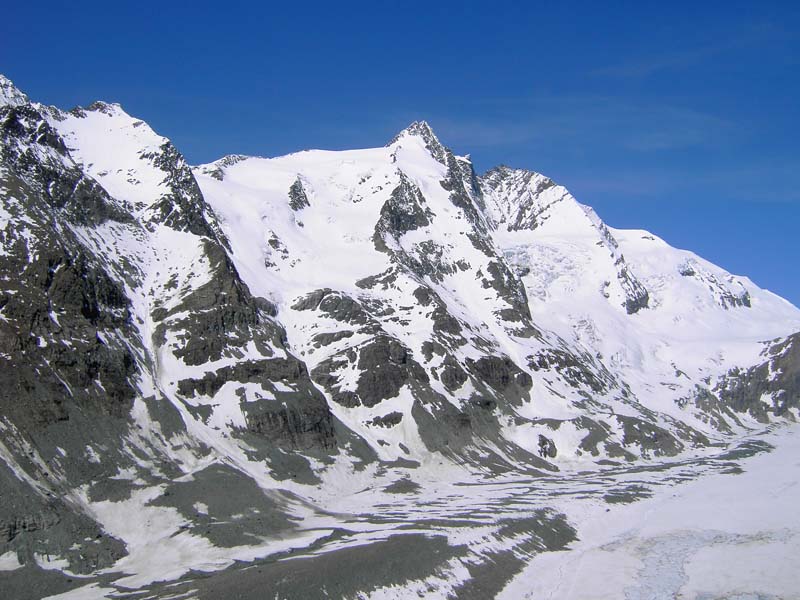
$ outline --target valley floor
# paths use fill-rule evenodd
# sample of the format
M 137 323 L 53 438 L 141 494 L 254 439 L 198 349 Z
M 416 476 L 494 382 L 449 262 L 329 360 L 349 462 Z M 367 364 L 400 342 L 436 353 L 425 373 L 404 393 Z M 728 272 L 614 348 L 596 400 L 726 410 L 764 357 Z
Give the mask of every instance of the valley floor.
M 58 564 L 18 567 L 10 556 L 0 566 L 0 587 L 17 599 L 90 600 L 97 598 L 174 599 L 456 598 L 547 599 L 785 599 L 800 598 L 800 426 L 781 425 L 701 456 L 646 464 L 608 466 L 599 471 L 564 472 L 543 477 L 446 478 L 446 470 L 425 480 L 423 471 L 396 469 L 365 475 L 365 487 L 356 492 L 336 494 L 319 487 L 292 540 L 266 544 L 256 559 L 234 560 L 225 565 L 203 566 L 204 557 L 187 554 L 182 570 L 170 565 L 168 547 L 152 543 L 147 570 L 111 569 L 88 579 L 58 573 Z M 167 542 L 178 542 L 183 534 L 175 534 Z
M 609 509 L 596 502 L 572 504 L 564 508 L 570 521 L 577 524 L 580 540 L 571 544 L 569 551 L 539 554 L 498 596 L 505 599 L 663 599 L 680 598 L 717 599 L 794 599 L 800 597 L 800 429 L 784 427 L 763 435 L 761 439 L 774 446 L 774 450 L 740 461 L 740 468 L 699 478 L 694 481 L 660 490 L 654 497 Z

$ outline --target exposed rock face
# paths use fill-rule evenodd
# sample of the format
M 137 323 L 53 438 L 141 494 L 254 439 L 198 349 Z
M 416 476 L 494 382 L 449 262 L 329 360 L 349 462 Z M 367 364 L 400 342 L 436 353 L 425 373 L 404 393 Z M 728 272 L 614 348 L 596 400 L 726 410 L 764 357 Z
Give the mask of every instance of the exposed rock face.
M 360 349 L 358 364 L 358 368 L 361 373 L 358 380 L 356 393 L 365 406 L 373 406 L 382 400 L 388 399 L 397 395 L 402 387 L 408 383 L 409 379 L 413 379 L 419 383 L 428 383 L 427 373 L 413 359 L 407 348 L 395 340 L 388 338 L 379 337 L 373 339 L 370 343 Z
M 22 481 L 4 463 L 0 467 L 0 483 L 4 499 L 0 507 L 0 547 L 15 552 L 19 560 L 33 565 L 36 556 L 64 556 L 75 574 L 87 574 L 110 567 L 127 553 L 121 541 L 105 534 L 100 526 L 88 516 L 74 511 L 60 498 L 52 494 L 43 493 L 42 489 Z
M 126 553 L 122 541 L 102 536 L 100 527 L 89 516 L 76 512 L 59 498 L 73 488 L 104 472 L 102 467 L 85 466 L 82 453 L 85 443 L 109 443 L 109 455 L 135 400 L 136 344 L 129 300 L 121 283 L 112 278 L 97 255 L 83 245 L 75 229 L 112 221 L 125 222 L 129 219 L 101 187 L 70 163 L 64 142 L 36 107 L 22 101 L 0 107 L 0 190 L 5 218 L 0 259 L 3 287 L 0 297 L 0 428 L 5 456 L 18 462 L 0 464 L 3 494 L 0 523 L 0 552 L 15 551 L 23 560 L 32 561 L 35 554 L 51 553 L 64 556 L 74 571 L 81 573 L 109 566 Z M 56 453 L 57 445 L 76 454 L 68 459 Z
M 547 210 L 551 205 L 560 201 L 566 196 L 566 190 L 558 190 L 556 196 L 545 199 L 544 193 L 550 190 L 556 191 L 556 183 L 549 178 L 530 171 L 524 171 L 512 169 L 506 166 L 500 166 L 490 170 L 481 178 L 481 182 L 487 192 L 499 194 L 508 200 L 500 205 L 501 210 L 495 217 L 497 226 L 505 226 L 506 229 L 515 231 L 529 229 L 535 229 L 543 222 L 549 218 Z
M 126 415 L 136 394 L 130 379 L 136 367 L 130 346 L 133 333 L 128 299 L 121 284 L 110 277 L 97 257 L 82 245 L 71 227 L 102 223 L 115 218 L 125 221 L 103 189 L 74 167 L 64 168 L 61 164 L 66 152 L 63 142 L 32 105 L 0 107 L 2 130 L 2 154 L 4 211 L 11 217 L 2 233 L 3 249 L 0 266 L 6 280 L 0 301 L 3 317 L 0 321 L 0 348 L 7 363 L 2 372 L 4 415 L 16 414 L 23 422 L 45 424 L 68 418 L 70 404 L 116 416 Z
M 289 189 L 289 206 L 295 211 L 301 210 L 302 208 L 309 207 L 310 205 L 307 194 L 299 177 L 298 177 Z
M 426 149 L 435 160 L 443 164 L 447 164 L 447 158 L 446 156 L 447 150 L 440 142 L 428 123 L 424 121 L 416 121 L 396 136 L 387 144 L 387 148 L 391 148 L 405 137 L 417 137 L 421 139 Z
M 722 281 L 702 266 L 695 260 L 689 259 L 679 266 L 679 272 L 681 276 L 697 279 L 711 291 L 717 303 L 724 308 L 751 307 L 751 301 L 749 293 L 741 282 L 736 281 L 734 277 L 730 276 L 726 277 L 727 281 Z
M 528 364 L 535 372 L 544 369 L 556 373 L 570 386 L 576 389 L 587 389 L 596 394 L 606 393 L 615 388 L 624 388 L 624 384 L 618 381 L 610 371 L 601 364 L 595 358 L 584 352 L 578 355 L 564 348 L 553 347 L 541 350 L 534 355 L 528 357 Z
M 619 249 L 619 244 L 609 229 L 590 208 L 578 205 L 566 189 L 541 174 L 501 166 L 487 172 L 480 180 L 484 194 L 493 200 L 490 204 L 490 216 L 496 228 L 511 232 L 555 229 L 563 232 L 563 221 L 566 217 L 573 221 L 574 233 L 590 234 L 597 239 L 596 244 L 607 251 L 611 269 L 622 292 L 622 305 L 630 315 L 648 307 L 649 295 L 647 290 L 631 271 Z M 609 292 L 605 289 L 611 282 L 607 281 L 601 293 L 609 299 Z
M 402 235 L 430 224 L 430 211 L 426 210 L 424 198 L 419 189 L 400 171 L 400 183 L 392 192 L 390 196 L 381 209 L 380 219 L 376 225 L 374 238 L 376 246 L 379 250 L 384 248 L 384 236 L 389 235 Z
M 557 449 L 554 442 L 550 439 L 540 434 L 539 437 L 539 455 L 544 458 L 555 458 L 557 455 Z
M 286 350 L 284 329 L 275 321 L 276 307 L 266 299 L 254 297 L 239 276 L 228 254 L 228 240 L 222 235 L 189 166 L 172 144 L 143 129 L 156 143 L 143 145 L 125 176 L 133 183 L 150 176 L 158 185 L 148 196 L 112 197 L 98 180 L 106 176 L 84 171 L 85 157 L 73 154 L 79 133 L 66 142 L 57 128 L 98 118 L 119 121 L 120 107 L 100 103 L 68 113 L 36 105 L 20 95 L 0 106 L 0 198 L 2 202 L 0 273 L 4 282 L 0 295 L 0 426 L 3 455 L 4 500 L 0 512 L 0 555 L 11 549 L 30 563 L 35 555 L 62 555 L 73 572 L 82 573 L 108 567 L 126 554 L 125 543 L 106 534 L 83 503 L 59 501 L 81 486 L 87 502 L 129 497 L 135 488 L 122 479 L 110 487 L 109 478 L 127 470 L 151 484 L 170 479 L 187 467 L 172 450 L 178 435 L 191 455 L 230 459 L 206 436 L 192 438 L 188 431 L 225 425 L 231 436 L 246 438 L 251 456 L 290 451 L 328 458 L 349 435 L 337 424 L 322 393 L 312 383 L 305 365 Z M 212 406 L 228 405 L 234 419 L 226 423 L 214 419 Z M 189 248 L 191 263 L 179 264 L 184 256 L 173 249 Z M 165 363 L 181 366 L 178 380 Z
M 161 171 L 166 175 L 161 184 L 165 191 L 149 209 L 151 222 L 162 224 L 177 230 L 211 238 L 216 237 L 207 213 L 207 208 L 199 188 L 190 168 L 183 157 L 171 142 L 166 142 L 159 147 L 158 152 L 142 152 L 140 157 L 151 162 L 152 166 Z
M 790 410 L 800 408 L 800 334 L 795 334 L 769 345 L 764 354 L 767 360 L 760 364 L 747 369 L 733 369 L 720 381 L 714 391 L 723 402 L 737 412 L 748 413 L 759 421 L 768 422 L 771 416 L 782 416 L 790 414 Z

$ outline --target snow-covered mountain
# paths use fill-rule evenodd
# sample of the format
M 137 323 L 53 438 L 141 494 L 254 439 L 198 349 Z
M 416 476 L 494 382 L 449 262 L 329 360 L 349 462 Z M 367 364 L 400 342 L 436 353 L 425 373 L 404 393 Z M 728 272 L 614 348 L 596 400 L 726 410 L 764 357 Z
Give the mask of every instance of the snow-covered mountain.
M 346 151 L 305 151 L 278 158 L 230 156 L 192 168 L 173 144 L 117 105 L 99 102 L 67 112 L 32 101 L 0 76 L 0 378 L 0 532 L 0 558 L 70 573 L 102 575 L 118 586 L 131 588 L 329 541 L 342 526 L 332 513 L 341 498 L 370 486 L 409 492 L 432 480 L 482 480 L 507 474 L 575 473 L 707 453 L 773 421 L 800 418 L 800 310 L 781 298 L 645 231 L 612 229 L 561 186 L 541 174 L 502 166 L 478 176 L 469 158 L 454 155 L 424 122 L 413 123 L 382 148 Z

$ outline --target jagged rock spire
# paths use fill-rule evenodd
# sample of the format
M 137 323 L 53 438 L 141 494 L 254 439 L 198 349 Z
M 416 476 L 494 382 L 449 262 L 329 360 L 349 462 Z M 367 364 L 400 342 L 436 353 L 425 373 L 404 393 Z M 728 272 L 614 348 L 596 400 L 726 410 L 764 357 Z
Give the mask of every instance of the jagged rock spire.
M 387 145 L 387 147 L 393 146 L 407 136 L 418 137 L 422 139 L 426 147 L 433 157 L 439 162 L 446 165 L 446 149 L 440 141 L 429 124 L 425 120 L 414 122 L 397 134 Z
M 0 106 L 5 105 L 18 106 L 30 103 L 28 97 L 13 84 L 13 82 L 0 73 Z

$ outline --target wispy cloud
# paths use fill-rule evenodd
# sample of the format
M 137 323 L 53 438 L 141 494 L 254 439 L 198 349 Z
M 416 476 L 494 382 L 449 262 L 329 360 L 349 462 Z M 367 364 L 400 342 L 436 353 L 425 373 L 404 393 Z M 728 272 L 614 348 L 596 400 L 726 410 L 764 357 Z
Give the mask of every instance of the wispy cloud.
M 800 203 L 800 163 L 794 160 L 753 159 L 754 145 L 758 145 L 755 128 L 695 109 L 652 101 L 624 99 L 608 96 L 562 95 L 497 100 L 480 112 L 486 116 L 457 118 L 427 115 L 441 140 L 458 151 L 473 152 L 480 163 L 482 157 L 493 157 L 485 167 L 512 157 L 524 160 L 518 166 L 544 170 L 578 193 L 580 198 L 591 204 L 593 197 L 617 196 L 632 199 L 661 199 L 673 195 L 705 201 Z
M 474 148 L 526 144 L 536 146 L 556 142 L 561 146 L 572 144 L 577 152 L 582 148 L 604 148 L 637 152 L 656 152 L 692 147 L 712 147 L 728 143 L 742 131 L 726 120 L 714 115 L 683 107 L 642 101 L 638 103 L 606 96 L 548 96 L 528 99 L 524 105 L 515 100 L 513 110 L 485 111 L 486 116 L 481 118 L 454 119 L 450 117 L 432 118 L 434 126 L 444 140 L 454 145 Z
M 579 170 L 565 182 L 572 190 L 591 204 L 591 198 L 599 196 L 614 196 L 641 201 L 652 200 L 663 201 L 665 197 L 673 197 L 684 202 L 722 203 L 737 202 L 756 204 L 791 204 L 800 203 L 800 188 L 797 175 L 800 171 L 800 162 L 785 161 L 778 163 L 748 164 L 744 165 L 739 163 L 721 166 L 677 170 L 673 168 L 652 166 L 628 172 L 601 173 Z
M 731 32 L 728 38 L 714 43 L 690 48 L 679 48 L 668 52 L 641 57 L 628 61 L 595 69 L 589 72 L 591 76 L 627 79 L 643 78 L 663 71 L 674 70 L 682 70 L 714 59 L 725 54 L 763 43 L 787 37 L 789 35 L 780 27 L 771 23 L 759 23 L 739 32 Z
M 725 43 L 653 56 L 619 64 L 607 66 L 590 71 L 590 75 L 597 76 L 606 76 L 622 78 L 638 78 L 645 77 L 664 70 L 681 69 L 689 67 L 724 53 L 742 46 L 739 41 L 730 41 Z

